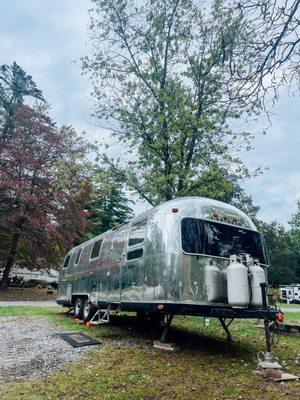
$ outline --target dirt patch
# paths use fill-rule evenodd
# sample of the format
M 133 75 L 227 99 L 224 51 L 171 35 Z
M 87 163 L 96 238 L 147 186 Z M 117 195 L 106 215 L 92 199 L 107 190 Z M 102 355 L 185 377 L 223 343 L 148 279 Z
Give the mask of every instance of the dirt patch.
M 76 361 L 80 359 L 87 348 L 74 348 L 60 338 L 57 334 L 62 331 L 45 319 L 37 318 L 28 318 L 0 317 L 0 382 L 9 381 L 18 381 L 39 379 L 53 371 L 58 370 L 64 364 Z
M 41 288 L 42 289 L 36 288 L 10 288 L 10 287 L 4 290 L 0 290 L 0 301 L 35 301 L 52 300 L 56 300 L 57 296 L 57 290 L 50 290 L 54 293 L 47 293 L 47 289 Z

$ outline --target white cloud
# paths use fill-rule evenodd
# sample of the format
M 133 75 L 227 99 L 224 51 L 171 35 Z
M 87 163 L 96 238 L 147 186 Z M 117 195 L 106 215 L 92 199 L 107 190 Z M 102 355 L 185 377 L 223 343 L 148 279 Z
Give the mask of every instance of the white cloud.
M 0 50 L 6 52 L 4 51 L 11 50 L 14 44 L 14 40 L 13 39 L 10 35 L 6 34 L 0 34 Z
M 102 142 L 109 139 L 109 131 L 90 124 L 90 110 L 92 103 L 89 98 L 90 82 L 81 75 L 79 67 L 70 62 L 87 53 L 88 49 L 85 44 L 88 39 L 88 9 L 91 5 L 90 0 L 53 0 L 49 1 L 31 0 L 11 0 L 1 3 L 0 26 L 0 41 L 1 63 L 18 62 L 34 79 L 52 105 L 52 114 L 59 123 L 72 124 L 78 131 L 85 130 L 91 140 L 97 139 Z M 296 210 L 296 202 L 300 197 L 300 151 L 299 118 L 300 100 L 296 97 L 291 100 L 285 93 L 273 110 L 272 123 L 266 135 L 257 135 L 254 141 L 255 151 L 240 155 L 252 169 L 260 165 L 269 165 L 269 170 L 262 176 L 244 183 L 247 192 L 253 196 L 254 203 L 261 206 L 260 218 L 267 220 L 276 219 L 286 223 Z M 244 124 L 243 129 L 261 132 L 268 123 L 265 117 L 257 123 Z M 110 150 L 116 155 L 121 154 L 124 149 L 116 143 Z

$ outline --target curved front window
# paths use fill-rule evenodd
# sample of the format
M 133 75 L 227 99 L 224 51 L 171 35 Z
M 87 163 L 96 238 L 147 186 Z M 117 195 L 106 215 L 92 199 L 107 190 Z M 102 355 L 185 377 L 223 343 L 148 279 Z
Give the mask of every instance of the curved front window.
M 183 218 L 181 222 L 181 229 L 182 249 L 185 253 L 212 256 L 224 258 L 228 258 L 232 255 L 246 253 L 259 260 L 260 263 L 267 265 L 268 263 L 266 252 L 262 235 L 258 232 L 246 229 L 236 226 L 228 225 L 221 223 L 193 218 Z

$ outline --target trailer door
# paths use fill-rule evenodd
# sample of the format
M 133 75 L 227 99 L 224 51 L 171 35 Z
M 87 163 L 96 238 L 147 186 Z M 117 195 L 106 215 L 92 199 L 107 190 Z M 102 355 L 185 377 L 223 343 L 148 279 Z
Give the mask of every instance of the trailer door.
M 104 237 L 101 249 L 99 264 L 100 264 L 99 271 L 98 285 L 97 290 L 99 294 L 99 301 L 107 301 L 108 295 L 108 291 L 109 269 L 109 262 L 113 236 L 113 231 L 108 231 L 104 236 Z
M 122 301 L 143 301 L 144 285 L 144 261 L 143 257 L 144 253 L 144 241 L 146 234 L 148 218 L 132 223 L 128 239 L 122 274 Z
M 114 233 L 110 254 L 109 270 L 108 279 L 108 301 L 119 302 L 121 298 L 121 285 L 122 267 L 124 256 L 124 250 L 125 242 L 127 237 L 128 229 L 128 224 L 122 224 Z

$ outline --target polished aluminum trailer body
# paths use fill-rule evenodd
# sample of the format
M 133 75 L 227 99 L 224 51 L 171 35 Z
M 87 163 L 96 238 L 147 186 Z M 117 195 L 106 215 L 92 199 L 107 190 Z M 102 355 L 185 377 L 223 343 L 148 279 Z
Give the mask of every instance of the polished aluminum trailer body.
M 235 207 L 222 202 L 200 197 L 186 197 L 172 200 L 150 210 L 122 225 L 90 240 L 71 250 L 67 255 L 60 273 L 58 303 L 70 307 L 79 296 L 84 296 L 95 306 L 99 307 L 105 304 L 120 304 L 123 309 L 136 310 L 141 308 L 153 310 L 159 305 L 165 307 L 165 311 L 179 314 L 214 315 L 216 309 L 228 311 L 228 316 L 242 316 L 238 309 L 229 312 L 230 307 L 225 298 L 212 301 L 209 297 L 205 275 L 205 268 L 213 263 L 222 271 L 229 265 L 229 256 L 217 256 L 195 253 L 189 253 L 183 247 L 183 224 L 190 219 L 213 224 L 212 230 L 219 228 L 242 230 L 243 234 L 257 232 L 256 227 L 247 215 Z M 253 315 L 251 308 L 246 316 Z M 261 237 L 261 245 L 264 251 L 263 239 Z M 263 265 L 266 271 L 267 261 Z

